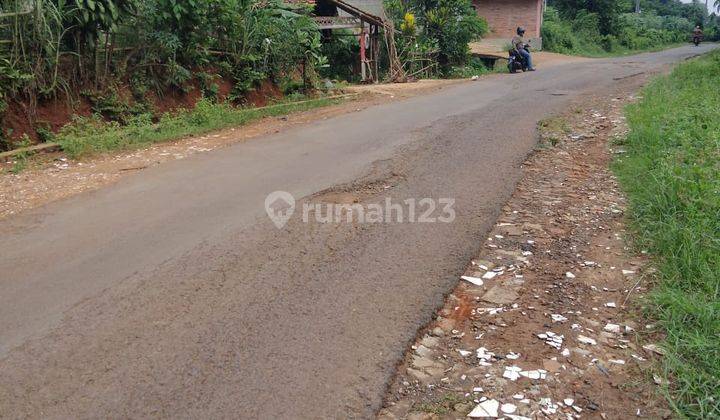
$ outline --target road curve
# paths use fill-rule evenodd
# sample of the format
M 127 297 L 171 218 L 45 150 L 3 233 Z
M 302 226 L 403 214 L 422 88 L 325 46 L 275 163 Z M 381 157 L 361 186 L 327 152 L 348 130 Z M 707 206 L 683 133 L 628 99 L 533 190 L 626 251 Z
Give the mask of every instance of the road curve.
M 635 56 L 560 65 L 521 75 L 495 75 L 423 96 L 371 108 L 145 170 L 105 189 L 64 200 L 0 221 L 0 417 L 92 418 L 99 417 L 367 418 L 378 409 L 386 383 L 407 344 L 452 288 L 520 177 L 519 165 L 535 145 L 535 124 L 582 95 L 607 90 L 621 78 L 658 69 L 715 47 L 706 44 Z M 389 196 L 395 203 L 410 198 L 454 198 L 456 217 L 454 223 L 417 223 L 335 224 L 303 223 L 298 213 L 280 230 L 265 217 L 264 202 L 269 191 L 286 190 L 304 202 L 340 202 L 381 203 Z

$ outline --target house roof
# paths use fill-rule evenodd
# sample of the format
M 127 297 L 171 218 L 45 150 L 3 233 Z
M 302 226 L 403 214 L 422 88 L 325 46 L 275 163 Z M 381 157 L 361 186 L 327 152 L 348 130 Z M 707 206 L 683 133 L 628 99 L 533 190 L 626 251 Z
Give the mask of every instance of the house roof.
M 312 5 L 323 2 L 338 3 L 344 3 L 362 11 L 368 14 L 379 18 L 385 21 L 386 17 L 383 0 L 341 0 L 337 1 L 329 0 L 284 0 L 288 3 L 295 4 L 308 4 Z M 351 16 L 351 14 L 343 10 L 339 10 L 339 16 Z

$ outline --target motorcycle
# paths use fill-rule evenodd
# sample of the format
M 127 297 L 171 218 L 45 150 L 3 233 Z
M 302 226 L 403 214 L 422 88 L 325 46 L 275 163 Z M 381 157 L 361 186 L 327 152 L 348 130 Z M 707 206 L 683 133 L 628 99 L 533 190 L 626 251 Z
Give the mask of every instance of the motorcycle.
M 508 65 L 508 69 L 510 73 L 516 73 L 517 71 L 521 71 L 525 72 L 529 69 L 527 61 L 516 49 L 510 49 L 509 52 Z M 529 45 L 526 44 L 524 49 L 529 51 Z
M 697 48 L 701 42 L 701 36 L 693 36 L 693 43 Z

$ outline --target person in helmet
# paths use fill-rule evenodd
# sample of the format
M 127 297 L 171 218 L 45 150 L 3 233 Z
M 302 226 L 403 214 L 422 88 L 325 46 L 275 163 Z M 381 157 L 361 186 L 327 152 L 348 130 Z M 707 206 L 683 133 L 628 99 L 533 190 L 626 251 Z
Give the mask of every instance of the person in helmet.
M 703 32 L 699 25 L 694 28 L 693 33 L 693 41 L 697 46 L 701 40 L 702 41 L 703 36 Z
M 527 49 L 527 45 L 524 40 L 525 29 L 522 27 L 518 27 L 516 31 L 516 35 L 512 38 L 511 42 L 514 49 L 526 60 L 528 69 L 530 71 L 535 71 L 532 61 L 531 55 Z

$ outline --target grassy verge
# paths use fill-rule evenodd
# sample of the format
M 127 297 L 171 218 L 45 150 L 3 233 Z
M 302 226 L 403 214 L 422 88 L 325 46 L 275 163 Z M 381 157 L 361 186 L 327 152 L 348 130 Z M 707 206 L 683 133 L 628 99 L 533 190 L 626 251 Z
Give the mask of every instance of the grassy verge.
M 648 308 L 666 333 L 664 346 L 667 351 L 661 365 L 672 384 L 666 391 L 678 414 L 692 418 L 720 418 L 720 88 L 720 51 L 706 56 L 680 65 L 668 76 L 659 78 L 644 89 L 642 101 L 629 107 L 627 113 L 630 130 L 626 144 L 627 154 L 615 163 L 616 172 L 629 197 L 631 215 L 639 243 L 655 257 L 659 274 L 658 283 L 649 297 Z
M 62 129 L 55 139 L 70 158 L 77 158 L 114 150 L 134 148 L 153 143 L 171 140 L 193 135 L 199 135 L 216 130 L 234 126 L 239 126 L 264 117 L 282 115 L 329 105 L 342 101 L 344 99 L 331 97 L 284 103 L 260 108 L 237 108 L 230 105 L 213 103 L 207 100 L 201 100 L 194 109 L 165 115 L 157 122 L 153 122 L 150 115 L 141 115 L 132 120 L 126 125 L 105 122 L 97 118 L 80 118 Z
M 574 52 L 573 55 L 575 55 L 592 58 L 616 57 L 632 55 L 649 52 L 654 52 L 661 51 L 686 45 L 691 45 L 686 42 L 676 43 L 662 44 L 645 48 L 632 49 L 619 47 L 609 52 L 601 49 L 591 49 Z

